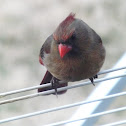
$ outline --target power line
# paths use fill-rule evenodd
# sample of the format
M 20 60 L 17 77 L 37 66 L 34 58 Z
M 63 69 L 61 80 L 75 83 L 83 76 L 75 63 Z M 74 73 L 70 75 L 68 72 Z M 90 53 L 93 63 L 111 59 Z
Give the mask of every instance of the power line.
M 16 101 L 23 100 L 36 97 L 38 96 L 50 94 L 55 93 L 55 91 L 53 88 L 52 90 L 44 91 L 45 92 L 36 93 L 28 95 L 15 98 L 9 99 L 10 100 L 5 100 L 0 102 L 0 105 L 8 103 L 11 103 Z M 59 88 L 57 90 L 58 92 L 61 91 L 70 89 L 79 87 L 84 86 L 92 83 L 89 81 L 87 82 L 85 82 L 73 85 L 65 87 Z M 124 77 L 126 76 L 126 74 L 122 74 L 122 75 L 111 77 L 107 78 L 103 78 L 95 80 L 94 83 L 96 83 L 109 80 L 117 78 Z
M 95 117 L 104 115 L 113 113 L 126 110 L 126 107 L 122 107 L 122 108 L 113 109 L 111 110 L 98 113 L 94 114 L 91 115 L 86 117 L 73 120 L 69 120 L 60 122 L 47 125 L 45 126 L 59 126 L 65 124 L 74 122 L 87 119 Z
M 100 126 L 116 126 L 124 124 L 126 124 L 126 120 L 124 120 L 116 122 L 103 125 Z
M 111 95 L 103 97 L 104 98 L 94 99 L 96 100 L 85 101 L 77 103 L 67 105 L 58 107 L 57 108 L 53 108 L 41 111 L 30 113 L 18 116 L 9 118 L 7 119 L 0 120 L 0 124 L 12 121 L 17 120 L 34 116 L 51 112 L 65 109 L 81 105 L 86 104 L 103 100 L 107 99 L 121 96 L 126 95 L 126 92 L 122 92 L 120 93 Z M 0 104 L 1 105 L 14 102 L 31 98 L 48 94 L 56 93 L 54 89 L 51 90 L 45 91 L 44 92 L 36 93 L 19 97 L 14 98 L 6 100 L 1 101 Z M 3 93 L 0 93 L 0 98 L 10 95 L 19 93 L 29 91 L 40 88 L 43 88 L 51 86 L 51 83 L 47 83 L 49 84 L 46 84 L 30 87 L 17 90 L 7 92 Z M 126 107 L 124 107 L 122 108 L 114 109 L 112 110 L 99 113 L 91 115 L 91 116 L 74 120 L 70 120 L 64 121 L 58 123 L 54 123 L 54 125 L 64 124 L 77 121 L 84 119 L 91 118 L 96 116 L 100 116 L 102 114 L 109 114 L 110 112 L 114 112 L 121 111 L 126 109 Z M 84 82 L 77 84 L 75 84 L 70 86 L 59 88 L 57 90 L 58 92 L 61 91 L 75 88 L 83 86 L 90 84 L 93 84 L 89 81 L 85 82 Z M 105 78 L 101 78 L 93 81 L 96 83 L 109 80 L 118 78 L 126 76 L 126 73 L 124 73 L 124 74 L 116 76 L 109 77 Z M 105 74 L 111 72 L 117 71 L 119 70 L 126 69 L 126 67 L 120 67 L 122 68 L 111 69 L 102 71 L 98 73 L 98 75 Z M 114 124 L 124 123 L 126 121 L 119 121 L 121 122 L 113 123 Z M 109 126 L 109 124 L 107 124 L 103 126 Z M 63 83 L 63 81 L 60 81 L 60 83 Z M 52 123 L 51 126 L 53 125 Z
M 117 68 L 105 70 L 98 73 L 98 75 L 105 74 L 116 71 L 124 69 L 126 69 L 126 66 L 124 67 Z
M 87 104 L 94 102 L 95 102 L 107 99 L 121 96 L 126 95 L 126 92 L 120 92 L 122 93 L 112 94 L 114 95 L 105 96 L 105 97 L 93 100 L 80 102 L 72 104 L 62 106 L 54 108 L 49 109 L 36 112 L 26 114 L 19 116 L 13 117 L 6 119 L 0 120 L 0 124 L 12 121 L 21 119 L 30 117 L 38 115 L 47 113 L 51 112 L 65 109 L 73 107 L 82 105 Z
M 6 92 L 4 93 L 0 93 L 0 98 L 10 95 L 19 93 L 33 90 L 40 88 L 43 88 L 51 86 L 51 83 L 49 83 L 47 84 L 39 85 L 30 87 L 17 90 Z M 105 74 L 111 72 L 118 71 L 119 70 L 126 69 L 126 67 L 119 67 L 121 68 L 110 69 L 99 72 L 98 75 Z M 63 81 L 62 81 L 59 83 L 63 83 Z

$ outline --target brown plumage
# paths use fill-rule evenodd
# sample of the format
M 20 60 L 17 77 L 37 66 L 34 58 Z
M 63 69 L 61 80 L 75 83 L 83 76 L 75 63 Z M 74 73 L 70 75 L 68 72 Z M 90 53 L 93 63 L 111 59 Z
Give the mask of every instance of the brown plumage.
M 58 84 L 59 79 L 60 80 L 68 82 L 78 81 L 89 78 L 93 84 L 93 79 L 97 77 L 98 76 L 96 76 L 102 66 L 104 62 L 105 56 L 105 50 L 103 46 L 102 41 L 98 34 L 84 22 L 80 19 L 76 19 L 74 14 L 70 14 L 58 27 L 53 34 L 49 36 L 43 45 L 40 51 L 40 55 L 39 59 L 40 63 L 44 65 L 45 66 L 52 77 L 48 78 L 48 77 L 44 78 L 41 84 L 47 83 L 51 81 L 53 86 L 49 88 L 44 89 L 40 89 L 38 90 L 39 92 L 52 89 L 53 87 L 56 91 L 57 85 L 60 87 L 67 86 L 67 83 L 61 84 L 63 85 Z

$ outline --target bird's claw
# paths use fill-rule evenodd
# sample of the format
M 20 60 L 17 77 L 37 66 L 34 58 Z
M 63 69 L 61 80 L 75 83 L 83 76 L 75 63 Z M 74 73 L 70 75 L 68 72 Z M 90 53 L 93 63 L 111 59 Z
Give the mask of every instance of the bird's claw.
M 93 78 L 96 79 L 94 78 L 98 78 L 98 77 L 97 73 Z
M 98 78 L 98 75 L 96 75 L 92 77 L 90 78 L 89 78 L 92 84 L 95 86 L 94 81 L 95 78 Z
M 52 78 L 51 82 L 52 86 L 52 87 L 55 91 L 55 95 L 57 96 L 57 88 L 59 84 L 59 80 L 57 78 L 53 77 Z

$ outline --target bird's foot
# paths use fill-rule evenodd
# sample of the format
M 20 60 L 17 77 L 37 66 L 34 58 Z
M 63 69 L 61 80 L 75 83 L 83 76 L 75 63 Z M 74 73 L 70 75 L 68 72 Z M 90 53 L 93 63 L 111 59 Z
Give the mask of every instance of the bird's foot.
M 98 78 L 98 77 L 97 73 L 93 78 L 96 79 L 94 78 Z
M 59 80 L 57 78 L 53 77 L 52 78 L 51 82 L 52 86 L 52 87 L 55 91 L 55 93 L 56 97 L 58 93 L 57 94 L 57 89 L 59 84 Z
M 94 76 L 90 78 L 89 78 L 93 85 L 95 86 L 94 81 L 95 78 L 98 78 L 98 75 L 96 75 Z

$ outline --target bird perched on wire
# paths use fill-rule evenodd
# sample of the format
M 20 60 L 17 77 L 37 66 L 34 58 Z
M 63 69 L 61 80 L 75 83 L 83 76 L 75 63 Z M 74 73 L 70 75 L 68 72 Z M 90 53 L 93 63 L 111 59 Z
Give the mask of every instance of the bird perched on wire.
M 71 13 L 66 19 L 62 21 L 54 32 L 54 33 L 50 35 L 42 46 L 39 57 L 39 62 L 47 68 L 47 71 L 40 85 L 45 84 L 51 82 L 52 86 L 50 87 L 42 88 L 38 89 L 38 92 L 47 91 L 45 90 L 55 89 L 55 94 L 61 94 L 66 92 L 66 90 L 64 91 L 57 92 L 57 88 L 67 86 L 69 81 L 70 82 L 78 81 L 89 78 L 94 85 L 93 81 L 95 77 L 96 78 L 97 78 L 97 74 L 102 66 L 104 62 L 105 58 L 105 49 L 102 43 L 102 41 L 99 35 L 91 28 L 84 22 L 82 20 L 75 18 L 75 14 Z M 59 83 L 60 80 L 64 81 L 64 83 L 60 84 Z

